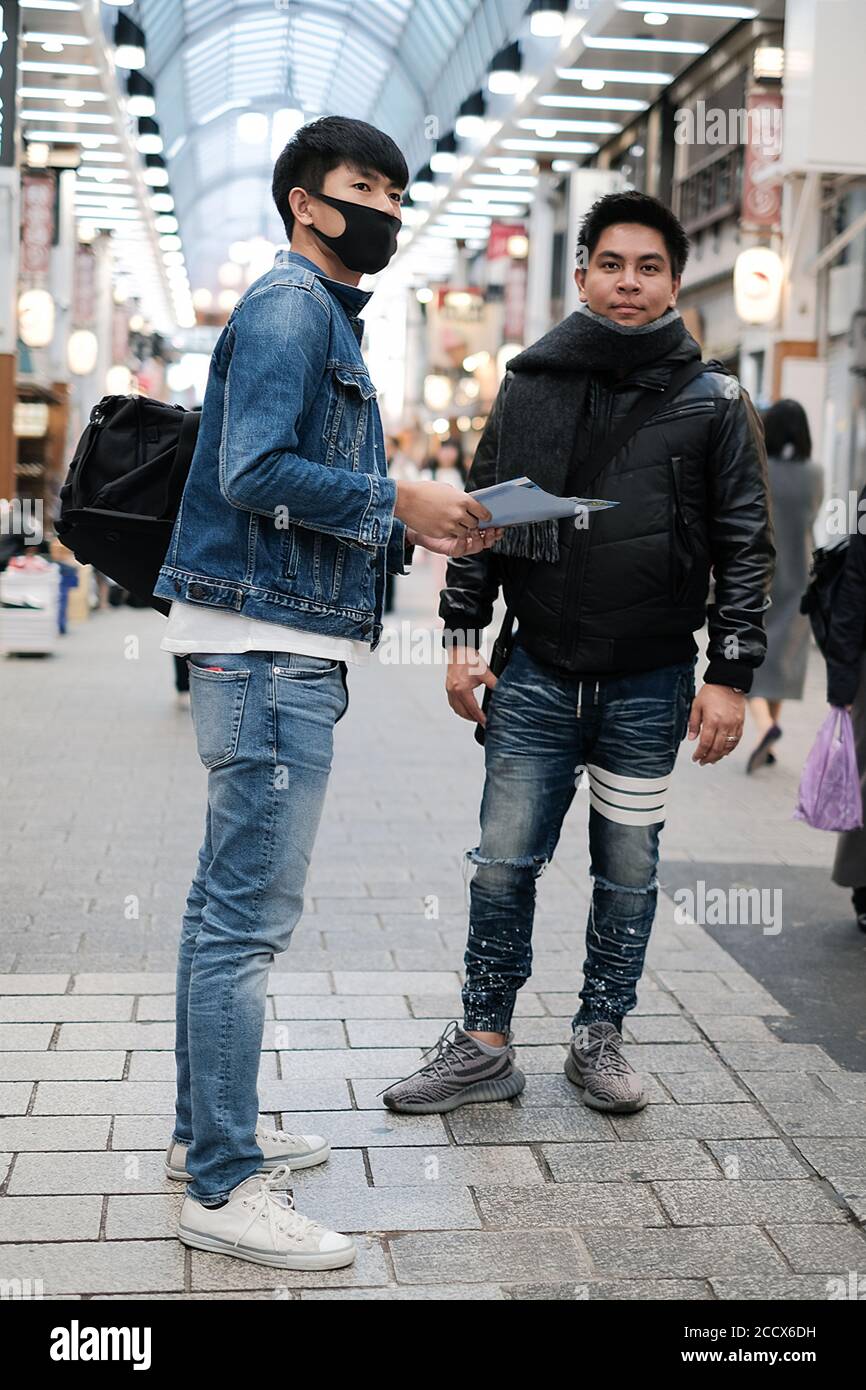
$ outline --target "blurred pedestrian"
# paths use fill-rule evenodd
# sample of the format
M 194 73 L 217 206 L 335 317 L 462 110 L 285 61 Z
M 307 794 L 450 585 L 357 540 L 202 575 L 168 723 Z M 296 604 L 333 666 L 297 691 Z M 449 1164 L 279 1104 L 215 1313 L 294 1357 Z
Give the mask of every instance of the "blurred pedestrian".
M 827 698 L 830 705 L 851 711 L 864 805 L 866 809 L 866 654 L 866 536 L 857 529 L 851 534 L 845 566 L 833 604 L 826 646 L 827 680 Z M 838 885 L 852 889 L 852 900 L 858 926 L 866 933 L 866 814 L 863 828 L 839 833 L 831 880 Z M 866 485 L 858 498 L 858 519 L 866 508 Z
M 800 598 L 807 587 L 813 525 L 823 498 L 823 469 L 811 459 L 811 437 L 806 413 L 797 401 L 785 398 L 762 412 L 768 461 L 773 526 L 775 532 L 776 568 L 771 590 L 771 605 L 766 616 L 767 656 L 756 672 L 749 697 L 749 709 L 758 733 L 758 742 L 748 759 L 747 773 L 776 760 L 771 748 L 782 735 L 780 720 L 783 700 L 802 700 L 811 638 L 808 618 L 799 611 Z

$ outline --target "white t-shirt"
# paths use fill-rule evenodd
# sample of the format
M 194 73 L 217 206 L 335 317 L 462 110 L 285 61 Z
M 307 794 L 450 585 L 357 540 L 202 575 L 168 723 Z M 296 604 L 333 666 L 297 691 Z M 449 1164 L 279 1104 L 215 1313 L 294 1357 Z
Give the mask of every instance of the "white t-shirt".
M 208 608 L 173 600 L 159 649 L 178 654 L 198 652 L 219 653 L 239 653 L 250 650 L 281 651 L 340 660 L 356 665 L 366 664 L 371 654 L 371 645 L 365 642 L 294 629 L 282 624 L 247 618 L 224 609 Z

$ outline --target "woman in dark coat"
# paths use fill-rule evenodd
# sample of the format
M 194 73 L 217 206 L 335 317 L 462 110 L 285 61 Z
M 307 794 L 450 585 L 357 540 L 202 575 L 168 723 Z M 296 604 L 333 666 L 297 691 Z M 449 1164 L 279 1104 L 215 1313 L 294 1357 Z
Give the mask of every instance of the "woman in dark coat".
M 811 440 L 807 417 L 801 405 L 793 400 L 780 400 L 763 413 L 777 563 L 771 589 L 771 605 L 766 614 L 767 655 L 755 674 L 749 697 L 749 707 L 760 738 L 750 757 L 746 772 L 775 761 L 771 746 L 781 737 L 780 717 L 783 700 L 802 699 L 811 640 L 809 621 L 799 610 L 800 599 L 807 586 L 813 525 L 823 499 L 823 469 L 811 459 Z
M 858 527 L 850 536 L 844 570 L 834 599 L 826 647 L 827 677 L 827 698 L 830 705 L 845 708 L 851 712 L 864 807 L 866 813 L 866 503 L 866 486 L 858 498 Z M 858 926 L 866 933 L 866 828 L 838 834 L 832 880 L 840 886 L 850 888 Z

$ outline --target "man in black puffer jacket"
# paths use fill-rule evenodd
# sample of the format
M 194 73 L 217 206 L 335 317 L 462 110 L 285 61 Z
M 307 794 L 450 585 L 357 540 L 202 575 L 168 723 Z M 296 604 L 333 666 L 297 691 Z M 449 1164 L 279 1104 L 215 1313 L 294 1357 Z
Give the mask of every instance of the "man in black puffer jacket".
M 746 692 L 766 650 L 763 623 L 774 560 L 762 426 L 747 393 L 719 364 L 700 370 L 700 351 L 675 307 L 689 243 L 671 210 L 649 196 L 629 191 L 600 199 L 585 218 L 578 240 L 580 309 L 510 361 L 466 482 L 469 491 L 524 475 L 557 496 L 594 495 L 620 504 L 586 517 L 509 528 L 489 551 L 450 561 L 440 607 L 449 652 L 448 699 L 456 714 L 485 726 L 486 779 L 481 811 L 481 843 L 466 856 L 473 872 L 463 1026 L 443 1040 L 434 1062 L 384 1092 L 388 1107 L 410 1113 L 449 1110 L 463 1103 L 515 1096 L 525 1080 L 513 1063 L 510 1023 L 517 991 L 529 976 L 536 879 L 552 856 L 579 777 L 589 774 L 592 895 L 583 983 L 565 1070 L 588 1106 L 622 1113 L 645 1105 L 645 1088 L 622 1054 L 621 1020 L 633 1008 L 656 906 L 658 842 L 671 775 L 682 738 L 699 739 L 693 760 L 704 766 L 734 750 L 742 733 Z M 500 588 L 519 625 L 514 652 L 497 681 L 477 652 Z M 603 462 L 609 441 L 647 393 L 661 394 L 690 362 L 697 372 Z M 696 631 L 709 617 L 709 662 L 695 699 Z M 486 720 L 474 693 L 480 684 L 493 690 Z M 711 570 L 716 594 L 707 609 Z

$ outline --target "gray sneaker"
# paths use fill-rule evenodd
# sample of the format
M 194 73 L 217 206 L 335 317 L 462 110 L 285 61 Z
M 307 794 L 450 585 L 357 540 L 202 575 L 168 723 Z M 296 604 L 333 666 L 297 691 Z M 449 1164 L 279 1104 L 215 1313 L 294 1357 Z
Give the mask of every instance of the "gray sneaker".
M 509 1031 L 505 1047 L 500 1051 L 487 1050 L 452 1019 L 438 1040 L 436 1056 L 418 1070 L 380 1093 L 387 1108 L 399 1113 L 424 1114 L 450 1111 L 464 1104 L 509 1099 L 519 1094 L 525 1087 L 525 1076 L 514 1064 L 513 1033 Z
M 581 1091 L 581 1099 L 588 1106 L 597 1110 L 619 1113 L 633 1112 L 643 1108 L 647 1102 L 641 1078 L 622 1055 L 623 1040 L 615 1025 L 609 1022 L 595 1022 L 576 1029 L 564 1065 L 565 1074 Z

